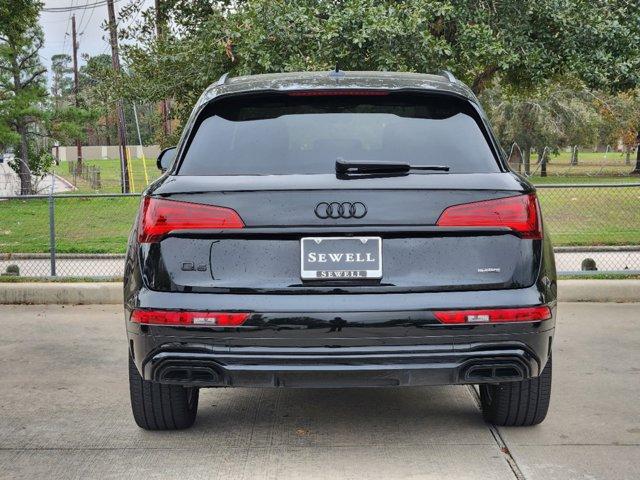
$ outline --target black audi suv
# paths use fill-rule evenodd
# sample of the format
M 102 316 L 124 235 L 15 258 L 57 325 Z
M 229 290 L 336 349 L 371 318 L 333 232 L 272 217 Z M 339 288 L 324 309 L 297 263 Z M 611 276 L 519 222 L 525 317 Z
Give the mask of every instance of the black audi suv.
M 553 251 L 545 231 L 534 187 L 510 169 L 474 93 L 447 71 L 437 75 L 405 73 L 332 71 L 260 75 L 221 79 L 205 91 L 195 107 L 177 147 L 163 151 L 157 162 L 164 174 L 144 191 L 127 252 L 124 288 L 132 411 L 138 426 L 149 430 L 187 428 L 195 422 L 200 387 L 377 387 L 452 384 L 478 385 L 484 419 L 498 425 L 534 425 L 544 420 L 549 406 L 557 287 Z

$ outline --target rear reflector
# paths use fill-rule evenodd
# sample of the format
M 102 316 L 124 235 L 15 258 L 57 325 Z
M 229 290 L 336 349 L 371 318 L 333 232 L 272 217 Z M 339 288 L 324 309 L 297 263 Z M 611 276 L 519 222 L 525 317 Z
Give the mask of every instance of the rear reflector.
M 519 322 L 530 322 L 547 320 L 551 318 L 551 312 L 548 306 L 538 306 L 536 307 L 531 307 L 496 309 L 464 310 L 437 311 L 434 313 L 435 318 L 442 323 L 447 324 L 467 324 L 490 323 Z
M 204 326 L 240 326 L 249 318 L 249 313 L 227 313 L 221 312 L 187 311 L 155 310 L 133 310 L 131 317 L 131 321 L 136 323 L 152 325 L 179 325 L 183 326 L 187 325 Z
M 389 92 L 385 90 L 373 90 L 351 89 L 337 89 L 333 90 L 315 90 L 293 91 L 288 93 L 289 96 L 301 96 L 305 97 L 316 96 L 383 96 L 388 95 Z
M 506 227 L 519 234 L 522 238 L 535 239 L 542 239 L 542 228 L 539 204 L 535 194 L 528 194 L 491 200 L 475 202 L 447 207 L 437 221 L 437 226 L 474 227 Z
M 244 224 L 241 218 L 234 210 L 222 207 L 185 202 L 149 197 L 145 197 L 143 201 L 138 232 L 138 241 L 144 243 L 157 242 L 168 233 L 183 230 L 222 229 L 230 229 L 243 228 Z

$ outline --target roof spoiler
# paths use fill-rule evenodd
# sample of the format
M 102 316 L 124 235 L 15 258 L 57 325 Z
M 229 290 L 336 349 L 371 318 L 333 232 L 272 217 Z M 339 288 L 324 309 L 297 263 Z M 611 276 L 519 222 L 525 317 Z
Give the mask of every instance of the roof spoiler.
M 222 75 L 221 76 L 216 83 L 216 86 L 221 86 L 225 84 L 229 76 L 229 72 L 227 72 Z
M 450 71 L 446 70 L 440 70 L 438 73 L 438 75 L 445 77 L 450 83 L 457 83 L 458 80 L 457 79 Z

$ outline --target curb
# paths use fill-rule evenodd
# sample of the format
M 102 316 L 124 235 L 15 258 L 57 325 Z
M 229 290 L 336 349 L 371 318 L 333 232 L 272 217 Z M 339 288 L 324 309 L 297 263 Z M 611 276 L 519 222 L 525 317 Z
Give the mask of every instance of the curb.
M 35 283 L 0 283 L 0 304 L 72 304 L 76 305 L 93 304 L 123 304 L 123 287 L 121 282 L 53 283 Z
M 628 280 L 624 279 L 616 280 L 592 280 L 568 279 L 558 281 L 558 301 L 563 302 L 598 302 L 629 303 L 640 302 L 640 280 Z
M 36 283 L 0 283 L 0 304 L 72 304 L 76 305 L 93 304 L 123 304 L 123 286 L 121 282 L 54 283 Z M 563 302 L 602 302 L 627 303 L 640 302 L 640 280 L 587 280 L 559 280 L 559 294 L 558 301 Z
M 602 252 L 640 252 L 640 246 L 636 245 L 622 245 L 618 246 L 553 246 L 554 253 L 579 253 Z
M 77 190 L 77 187 L 63 177 L 57 174 L 53 173 L 54 178 L 55 176 L 56 181 L 60 182 L 66 185 L 69 189 L 73 191 Z

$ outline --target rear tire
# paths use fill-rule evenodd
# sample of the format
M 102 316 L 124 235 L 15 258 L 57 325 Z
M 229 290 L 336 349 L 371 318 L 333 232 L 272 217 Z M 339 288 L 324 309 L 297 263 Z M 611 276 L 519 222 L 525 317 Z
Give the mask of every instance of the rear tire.
M 184 387 L 177 385 L 168 385 L 143 379 L 129 354 L 129 377 L 131 404 L 134 419 L 138 426 L 147 430 L 172 430 L 190 428 L 193 424 L 196 417 L 199 395 L 199 390 L 195 387 Z
M 501 426 L 530 426 L 539 424 L 544 420 L 547 414 L 550 401 L 552 373 L 552 359 L 550 355 L 546 365 L 539 377 L 515 382 L 508 382 L 496 384 L 480 384 L 480 393 L 481 405 L 484 419 L 490 423 Z

